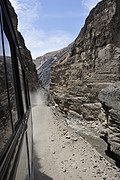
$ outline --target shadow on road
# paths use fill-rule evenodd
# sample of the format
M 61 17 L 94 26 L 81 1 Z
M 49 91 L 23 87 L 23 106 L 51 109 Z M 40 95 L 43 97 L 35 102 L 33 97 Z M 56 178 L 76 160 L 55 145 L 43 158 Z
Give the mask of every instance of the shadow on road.
M 39 162 L 40 159 L 38 158 L 36 152 L 34 148 L 33 150 L 33 154 L 34 168 L 34 180 L 54 180 L 52 178 L 41 172 L 40 171 L 41 166 Z

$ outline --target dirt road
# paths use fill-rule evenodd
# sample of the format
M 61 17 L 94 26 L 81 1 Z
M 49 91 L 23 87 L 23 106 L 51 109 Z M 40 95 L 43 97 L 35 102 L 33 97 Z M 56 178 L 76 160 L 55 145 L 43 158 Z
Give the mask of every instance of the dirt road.
M 78 136 L 75 132 L 68 128 L 64 119 L 54 114 L 50 107 L 46 105 L 45 100 L 44 91 L 39 91 L 38 93 L 33 95 L 32 99 L 33 103 L 33 129 L 34 153 L 35 175 L 35 180 L 93 180 L 120 180 L 120 172 L 118 168 L 112 165 L 93 148 L 92 148 L 90 144 L 81 137 Z

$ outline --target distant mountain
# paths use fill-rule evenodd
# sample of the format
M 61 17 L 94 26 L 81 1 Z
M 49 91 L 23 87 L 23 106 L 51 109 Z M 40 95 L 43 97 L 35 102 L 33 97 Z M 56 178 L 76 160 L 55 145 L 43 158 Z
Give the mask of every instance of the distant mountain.
M 34 64 L 35 62 L 36 68 L 37 69 L 41 68 L 39 67 L 42 66 L 42 64 L 43 64 L 50 58 L 54 57 L 57 53 L 59 51 L 52 51 L 54 52 L 49 52 L 42 56 L 38 57 L 34 60 L 33 59 Z
M 39 77 L 42 82 L 42 86 L 46 88 L 48 88 L 50 81 L 50 75 L 52 66 L 59 61 L 64 60 L 62 59 L 66 58 L 66 56 L 70 53 L 72 45 L 74 44 L 72 42 L 70 45 L 60 50 L 51 52 L 48 53 L 35 59 L 34 62 L 36 66 L 37 72 Z

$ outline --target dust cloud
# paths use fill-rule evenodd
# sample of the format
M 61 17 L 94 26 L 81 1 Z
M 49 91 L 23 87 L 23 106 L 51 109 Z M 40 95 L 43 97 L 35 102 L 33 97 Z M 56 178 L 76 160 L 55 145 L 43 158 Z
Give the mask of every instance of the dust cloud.
M 47 106 L 48 102 L 48 96 L 49 98 L 47 91 L 43 90 L 45 89 L 40 88 L 35 91 L 30 93 L 31 104 L 33 106 L 31 107 L 44 105 L 46 104 Z

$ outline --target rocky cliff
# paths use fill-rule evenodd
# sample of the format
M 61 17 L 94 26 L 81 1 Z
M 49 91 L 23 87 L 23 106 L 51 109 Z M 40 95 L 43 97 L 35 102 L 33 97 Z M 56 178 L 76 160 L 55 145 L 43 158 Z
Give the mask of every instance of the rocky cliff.
M 42 83 L 42 86 L 46 88 L 49 88 L 50 78 L 50 74 L 52 66 L 56 63 L 64 59 L 70 52 L 72 46 L 72 42 L 71 44 L 64 48 L 60 50 L 56 51 L 50 52 L 44 55 L 39 57 L 35 60 L 34 61 L 35 65 L 36 63 L 37 71 L 38 75 Z
M 100 114 L 99 115 L 100 127 L 99 127 L 101 135 L 101 139 L 102 138 L 107 142 L 109 146 L 108 146 L 111 151 L 115 153 L 114 154 L 119 158 L 120 161 L 120 81 L 118 82 L 116 82 L 116 83 L 105 88 L 100 91 L 99 96 L 98 96 L 102 104 L 102 110 Z
M 120 127 L 119 100 L 120 88 L 116 85 L 112 88 L 113 83 L 120 80 L 120 0 L 103 0 L 93 9 L 91 11 L 85 22 L 84 26 L 80 32 L 74 43 L 71 51 L 68 58 L 67 57 L 53 66 L 51 74 L 51 79 L 50 88 L 51 98 L 54 103 L 63 112 L 67 115 L 71 114 L 76 115 L 83 118 L 88 121 L 98 121 L 99 118 L 102 130 L 105 130 L 102 136 L 107 143 L 111 146 L 111 150 L 120 157 L 120 135 L 119 137 Z M 98 100 L 98 95 L 102 88 L 103 90 L 99 96 Z M 110 89 L 103 89 L 110 85 Z M 102 102 L 103 107 L 102 109 L 100 101 Z
M 8 2 L 7 0 L 10 14 L 13 24 L 13 25 L 16 35 L 20 49 L 22 57 L 24 63 L 26 76 L 27 76 L 30 89 L 32 89 L 39 86 L 40 84 L 37 74 L 36 68 L 34 62 L 33 64 L 31 53 L 27 48 L 25 45 L 25 43 L 23 37 L 20 32 L 19 33 L 17 26 L 18 28 L 18 19 L 14 9 L 11 4 L 9 0 Z
M 86 120 L 97 120 L 98 114 L 100 111 L 100 104 L 98 98 L 98 94 L 101 89 L 118 80 L 119 80 L 119 71 L 120 41 L 120 0 L 103 0 L 91 11 L 85 22 L 85 24 L 75 41 L 69 56 L 64 59 L 52 68 L 50 89 L 51 95 L 55 103 L 58 104 L 59 108 L 67 114 L 72 113 L 82 114 Z

